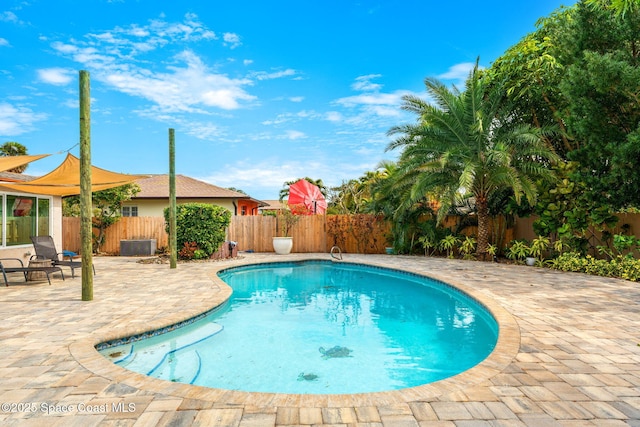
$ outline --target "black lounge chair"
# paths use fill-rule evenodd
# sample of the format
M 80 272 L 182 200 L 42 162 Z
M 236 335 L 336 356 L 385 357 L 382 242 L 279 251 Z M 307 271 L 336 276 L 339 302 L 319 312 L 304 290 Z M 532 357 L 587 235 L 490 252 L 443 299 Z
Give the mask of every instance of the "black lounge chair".
M 51 285 L 50 274 L 52 273 L 59 272 L 64 281 L 64 275 L 61 268 L 56 266 L 44 267 L 24 267 L 24 264 L 21 259 L 17 258 L 0 258 L 0 269 L 2 272 L 6 287 L 10 286 L 7 277 L 7 273 L 14 273 L 19 272 L 23 273 L 26 281 L 28 281 L 28 273 L 33 272 L 44 272 L 50 285 Z M 6 261 L 17 261 L 20 265 L 20 267 L 10 266 L 6 265 Z
M 31 258 L 44 259 L 48 259 L 52 260 L 52 266 L 67 266 L 71 268 L 72 278 L 74 278 L 75 274 L 74 270 L 77 268 L 82 268 L 82 261 L 74 261 L 71 256 L 57 252 L 52 236 L 30 236 L 36 253 L 36 255 Z M 95 276 L 95 266 L 92 265 L 93 272 Z M 68 257 L 68 260 L 64 259 Z

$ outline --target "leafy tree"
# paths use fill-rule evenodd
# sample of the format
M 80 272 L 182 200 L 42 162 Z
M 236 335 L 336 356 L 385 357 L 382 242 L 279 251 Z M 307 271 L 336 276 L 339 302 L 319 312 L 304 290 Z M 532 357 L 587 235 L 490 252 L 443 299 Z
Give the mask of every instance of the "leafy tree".
M 93 192 L 92 197 L 93 215 L 92 219 L 94 231 L 97 228 L 97 234 L 93 233 L 93 249 L 96 253 L 104 242 L 106 230 L 120 219 L 122 207 L 124 203 L 132 198 L 140 191 L 140 187 L 134 183 L 99 191 Z M 66 216 L 79 216 L 79 211 L 80 200 L 79 196 L 70 196 L 63 199 L 63 211 Z
M 495 61 L 487 72 L 487 76 L 494 85 L 505 89 L 504 95 L 511 111 L 512 121 L 519 121 L 538 127 L 548 126 L 554 124 L 561 131 L 545 137 L 561 157 L 576 147 L 566 128 L 565 121 L 567 102 L 560 90 L 559 85 L 565 72 L 569 39 L 562 36 L 573 24 L 574 8 L 560 8 L 549 16 L 538 21 L 536 30 L 522 38 L 518 43 L 511 47 L 499 58 Z
M 187 203 L 183 204 L 179 204 L 176 209 L 176 218 L 177 226 L 176 233 L 177 247 L 182 248 L 181 253 L 182 257 L 199 259 L 210 257 L 220 246 L 224 242 L 226 230 L 230 223 L 231 217 L 230 211 L 222 207 L 204 203 Z M 167 232 L 169 232 L 169 208 L 165 208 L 164 213 Z
M 512 120 L 543 126 L 553 123 L 561 130 L 559 137 L 550 141 L 562 157 L 577 163 L 570 180 L 585 190 L 578 209 L 589 211 L 596 207 L 605 207 L 611 211 L 640 206 L 640 194 L 636 190 L 640 184 L 640 103 L 640 0 L 583 0 L 571 8 L 562 8 L 538 22 L 538 29 L 524 38 L 496 61 L 488 72 L 494 85 L 505 84 L 507 98 L 512 109 Z
M 567 156 L 580 164 L 573 177 L 576 181 L 584 183 L 587 192 L 585 198 L 591 205 L 606 206 L 615 211 L 623 208 L 640 206 L 640 194 L 637 190 L 640 186 L 640 88 L 640 8 L 627 9 L 623 15 L 614 15 L 613 10 L 589 7 L 583 3 L 579 3 L 576 10 L 575 26 L 571 35 L 574 47 L 572 53 L 574 60 L 567 70 L 560 87 L 568 102 L 567 127 L 580 145 Z
M 544 143 L 545 130 L 524 124 L 511 124 L 508 115 L 502 115 L 501 102 L 504 93 L 497 87 L 489 92 L 476 63 L 466 82 L 465 89 L 462 93 L 455 87 L 451 90 L 437 79 L 427 78 L 425 82 L 428 93 L 436 104 L 431 104 L 415 96 L 404 96 L 403 109 L 416 113 L 420 119 L 417 124 L 398 126 L 391 129 L 389 134 L 401 136 L 389 145 L 388 149 L 403 148 L 400 158 L 401 179 L 405 184 L 405 192 L 399 206 L 403 209 L 424 198 L 426 194 L 437 194 L 441 204 L 437 219 L 442 219 L 461 196 L 468 192 L 474 196 L 477 210 L 478 224 L 477 254 L 480 259 L 485 259 L 489 242 L 489 216 L 488 205 L 490 197 L 499 190 L 511 188 L 518 203 L 524 197 L 533 205 L 537 197 L 536 178 L 552 178 L 547 166 L 558 157 Z
M 23 145 L 17 142 L 9 141 L 0 146 L 0 156 L 10 156 L 27 155 L 27 148 Z M 11 169 L 7 172 L 22 173 L 25 171 L 28 166 L 27 164 Z
M 233 191 L 243 194 L 247 194 L 246 192 L 240 189 L 233 187 L 229 187 L 226 189 Z

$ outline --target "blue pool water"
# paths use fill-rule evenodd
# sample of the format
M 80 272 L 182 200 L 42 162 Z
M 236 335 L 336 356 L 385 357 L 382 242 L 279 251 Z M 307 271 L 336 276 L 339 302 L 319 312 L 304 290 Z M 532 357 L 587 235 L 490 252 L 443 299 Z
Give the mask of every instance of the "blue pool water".
M 220 272 L 219 276 L 234 289 L 232 296 L 226 304 L 193 324 L 145 340 L 104 348 L 100 353 L 127 369 L 168 380 L 226 389 L 261 392 L 328 394 L 385 391 L 421 385 L 455 375 L 476 365 L 489 355 L 497 343 L 498 327 L 494 318 L 476 301 L 448 285 L 423 277 L 392 270 L 353 264 L 316 261 L 276 263 L 232 268 Z

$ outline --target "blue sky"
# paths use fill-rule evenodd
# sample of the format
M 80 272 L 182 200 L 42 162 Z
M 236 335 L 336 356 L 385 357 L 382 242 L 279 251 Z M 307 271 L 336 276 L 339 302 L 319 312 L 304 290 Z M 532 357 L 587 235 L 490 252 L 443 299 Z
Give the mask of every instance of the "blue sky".
M 389 127 L 415 121 L 415 117 L 399 110 L 403 94 L 425 95 L 423 78 L 436 77 L 449 84 L 461 84 L 477 57 L 485 68 L 532 29 L 539 18 L 572 1 L 550 0 L 523 1 L 343 0 L 228 1 L 100 0 L 1 0 L 0 5 L 0 143 L 17 140 L 28 148 L 30 154 L 60 153 L 79 142 L 78 70 L 88 70 L 91 81 L 92 162 L 97 166 L 124 173 L 149 174 L 168 173 L 168 128 L 176 129 L 176 172 L 224 187 L 236 187 L 259 199 L 276 199 L 285 181 L 307 176 L 333 186 L 374 169 L 381 160 L 394 160 L 398 153 L 386 152 Z M 32 163 L 25 173 L 39 176 L 50 171 L 64 159 L 63 153 Z M 78 156 L 77 146 L 70 151 Z

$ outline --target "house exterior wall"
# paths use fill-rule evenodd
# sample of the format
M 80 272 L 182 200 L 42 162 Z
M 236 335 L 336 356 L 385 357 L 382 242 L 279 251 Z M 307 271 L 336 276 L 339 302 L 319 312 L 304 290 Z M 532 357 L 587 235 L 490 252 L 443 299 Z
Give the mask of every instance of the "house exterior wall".
M 248 216 L 255 215 L 259 215 L 260 213 L 258 208 L 259 206 L 257 202 L 249 200 L 238 200 L 237 205 L 238 203 L 238 210 L 237 215 L 243 216 L 244 215 Z
M 62 244 L 62 197 L 51 197 L 50 228 L 50 232 L 56 246 L 59 251 L 63 251 Z M 22 260 L 26 266 L 31 255 L 35 255 L 35 251 L 32 244 L 23 244 L 25 245 L 8 246 L 4 247 L 0 246 L 0 258 L 18 258 Z M 38 195 L 29 195 L 32 196 L 44 197 Z
M 161 217 L 164 215 L 164 209 L 170 206 L 168 199 L 134 199 L 124 203 L 123 206 L 138 206 L 138 216 Z M 223 199 L 210 199 L 204 198 L 188 199 L 181 198 L 177 200 L 177 204 L 192 203 L 204 203 L 211 204 L 223 207 L 230 211 L 233 215 L 237 213 L 233 203 L 239 204 L 237 200 Z

